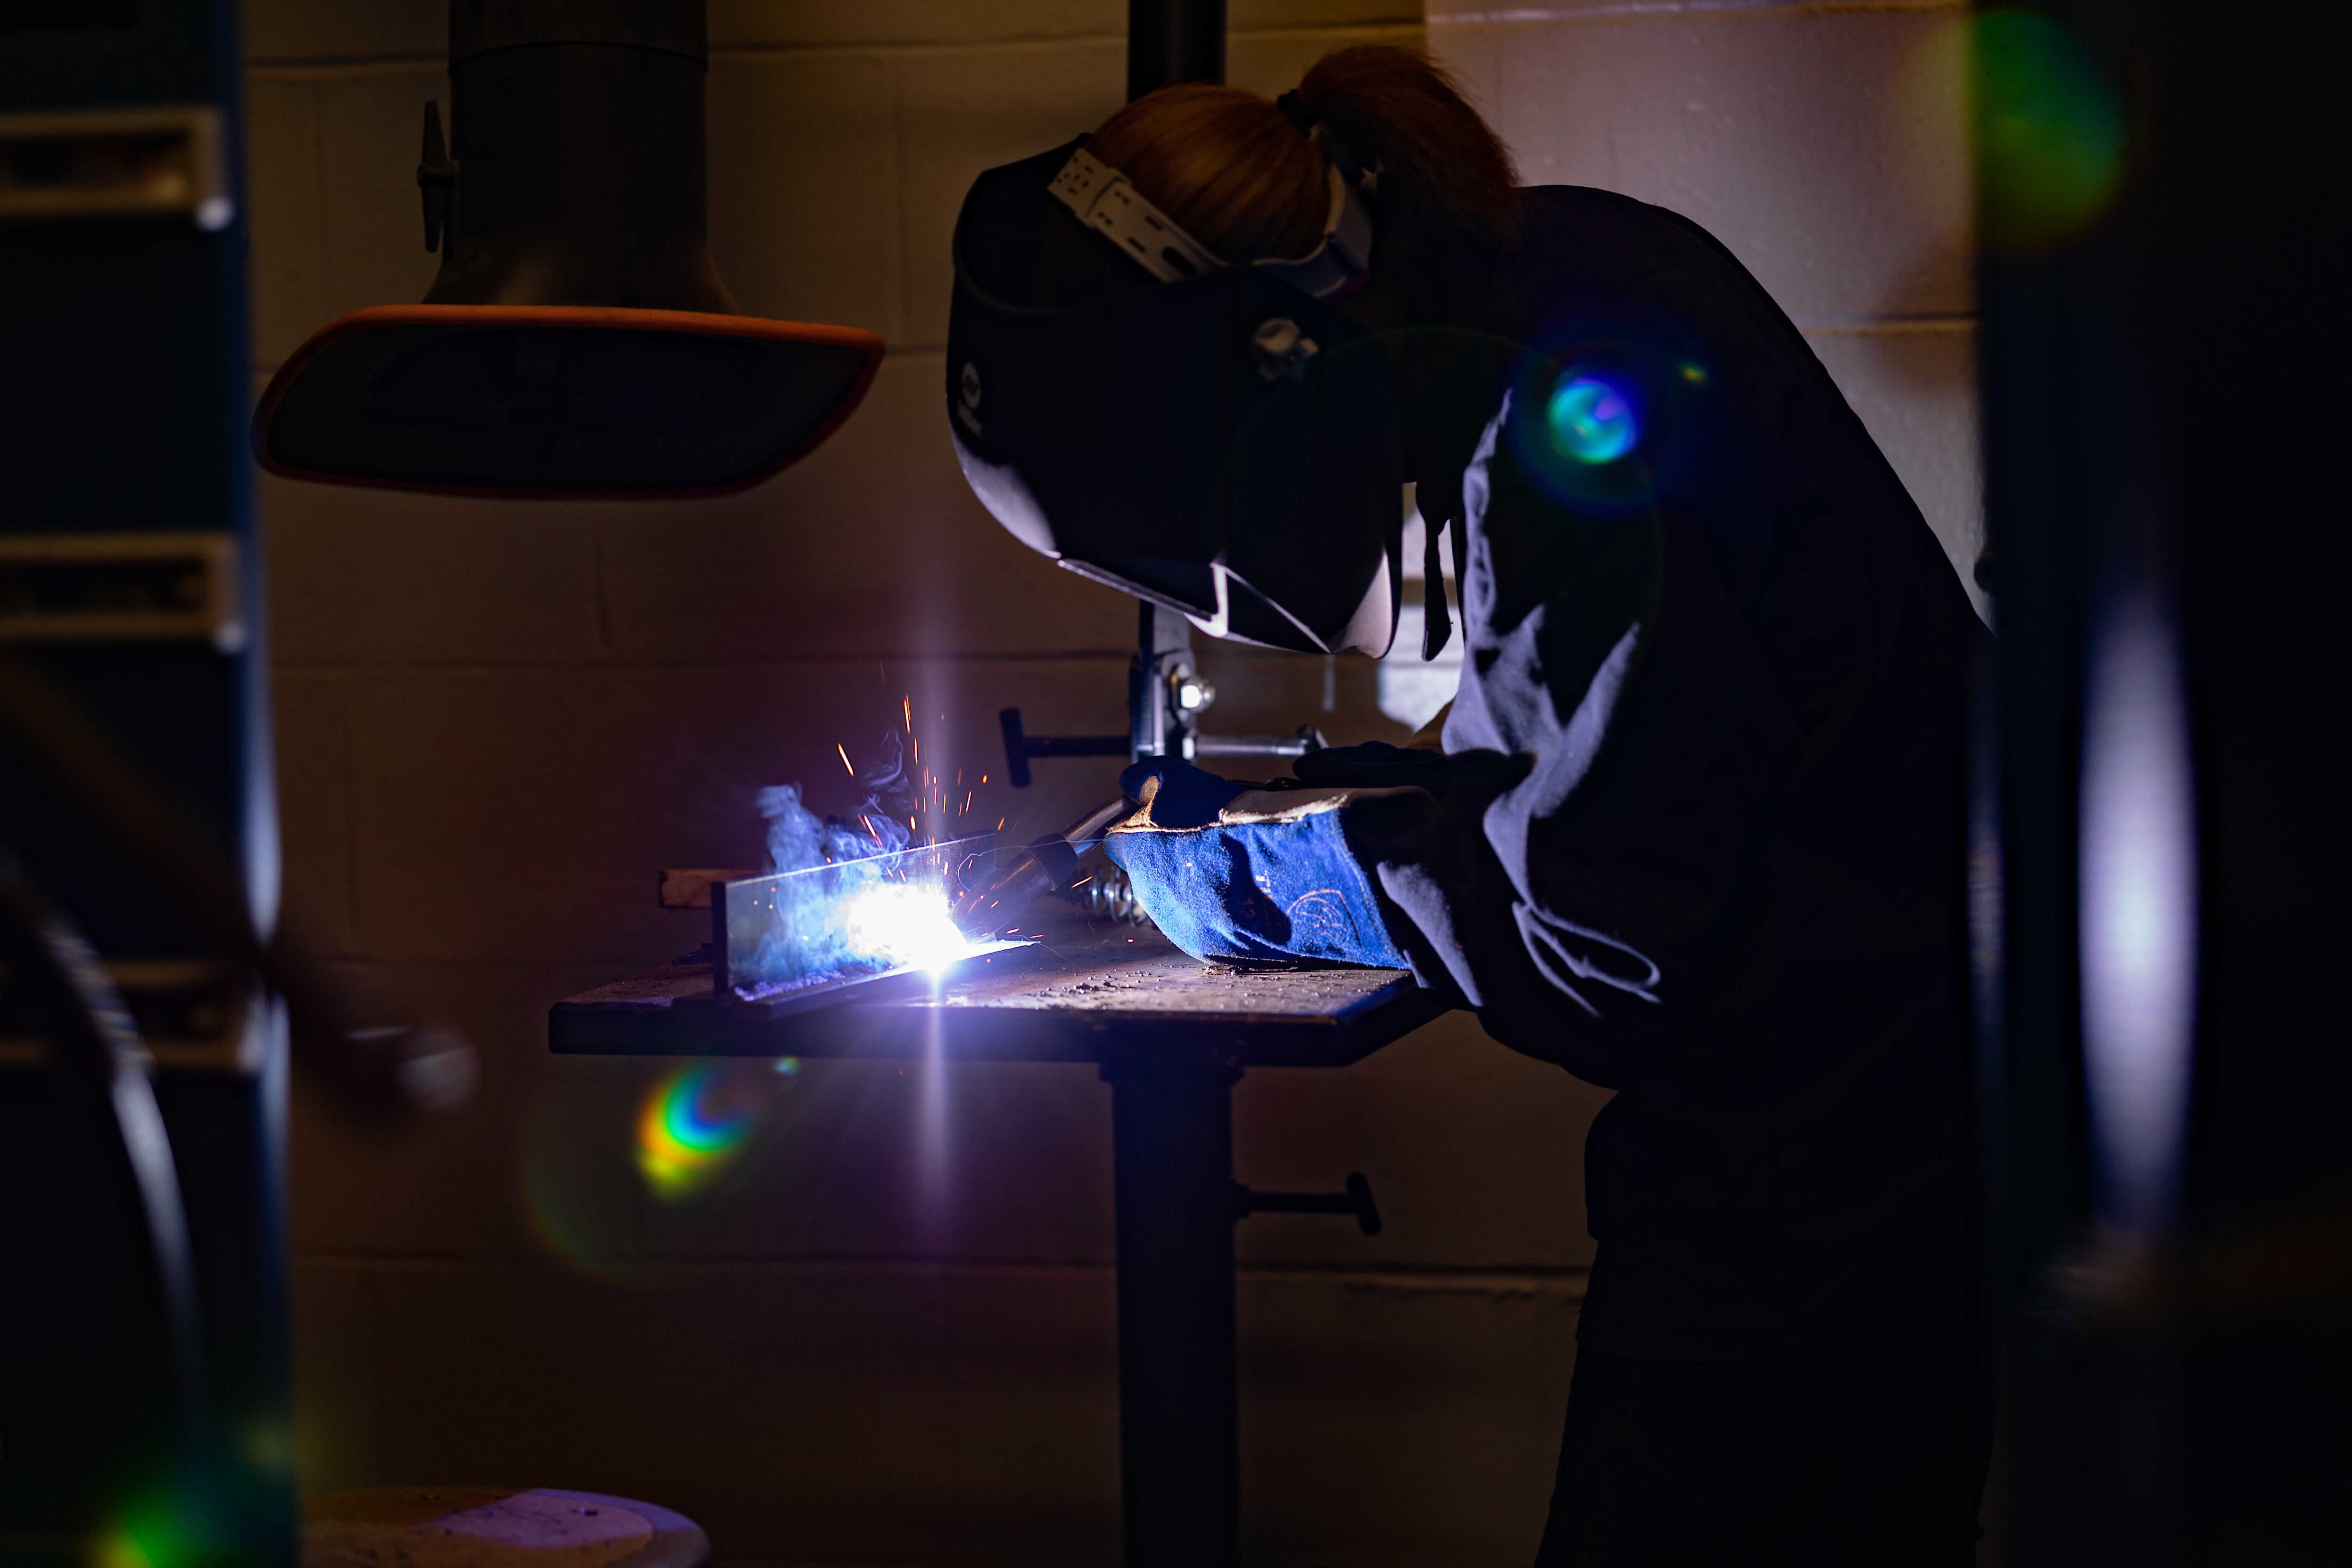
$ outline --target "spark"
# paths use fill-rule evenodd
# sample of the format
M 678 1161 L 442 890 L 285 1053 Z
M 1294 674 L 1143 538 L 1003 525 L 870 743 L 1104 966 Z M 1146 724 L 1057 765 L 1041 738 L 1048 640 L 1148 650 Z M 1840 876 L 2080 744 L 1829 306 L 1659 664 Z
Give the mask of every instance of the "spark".
M 845 764 L 845 768 L 854 779 L 856 775 L 855 768 L 846 755 L 845 747 L 837 742 L 836 749 Z
M 907 731 L 911 735 L 911 712 L 910 697 L 902 697 L 902 712 Z
M 988 781 L 988 775 L 983 773 L 980 781 L 981 784 L 985 784 Z

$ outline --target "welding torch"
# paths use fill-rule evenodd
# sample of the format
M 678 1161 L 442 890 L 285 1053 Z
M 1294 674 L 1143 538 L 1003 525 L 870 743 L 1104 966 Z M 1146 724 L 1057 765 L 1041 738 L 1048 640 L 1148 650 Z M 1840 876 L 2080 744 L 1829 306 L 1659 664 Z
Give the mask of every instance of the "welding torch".
M 1136 808 L 1123 795 L 1084 816 L 1063 832 L 1045 834 L 1001 860 L 993 870 L 965 884 L 952 906 L 952 919 L 968 938 L 977 941 L 993 937 L 1019 920 L 1037 899 L 1066 890 L 1075 882 L 1077 863 L 1087 840 L 1097 837 L 1110 823 Z

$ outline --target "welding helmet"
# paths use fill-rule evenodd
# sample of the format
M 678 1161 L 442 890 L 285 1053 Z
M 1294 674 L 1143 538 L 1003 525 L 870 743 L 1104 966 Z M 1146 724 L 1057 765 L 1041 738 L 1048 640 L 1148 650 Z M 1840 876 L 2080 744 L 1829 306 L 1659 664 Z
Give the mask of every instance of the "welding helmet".
M 1372 236 L 1350 161 L 1330 151 L 1332 203 L 1324 242 L 1307 257 L 1225 265 L 1145 201 L 1117 173 L 1085 154 L 1085 139 L 981 175 L 965 200 L 954 237 L 955 284 L 946 369 L 950 426 L 965 476 L 983 505 L 1018 540 L 1076 573 L 1183 614 L 1209 635 L 1297 651 L 1385 653 L 1394 634 L 1401 575 L 1401 462 L 1395 369 L 1385 347 L 1331 302 L 1365 275 Z M 1042 297 L 1036 281 L 1049 245 L 1100 246 L 1111 265 L 1103 286 Z

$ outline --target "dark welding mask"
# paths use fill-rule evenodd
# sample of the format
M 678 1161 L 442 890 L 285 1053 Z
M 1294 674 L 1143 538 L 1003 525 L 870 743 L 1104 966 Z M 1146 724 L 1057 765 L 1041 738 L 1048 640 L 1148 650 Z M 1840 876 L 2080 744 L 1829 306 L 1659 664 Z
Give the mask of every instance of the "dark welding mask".
M 966 478 L 983 504 L 1015 538 L 1078 574 L 1181 613 L 1209 635 L 1296 651 L 1385 653 L 1394 633 L 1401 576 L 1401 462 L 1394 367 L 1384 347 L 1330 302 L 1364 279 L 1372 235 L 1349 162 L 1335 154 L 1325 241 L 1306 257 L 1229 265 L 1210 253 L 1085 151 L 1085 140 L 981 175 L 957 223 L 946 385 L 950 428 Z M 1098 284 L 1040 289 L 1049 248 L 1098 247 Z

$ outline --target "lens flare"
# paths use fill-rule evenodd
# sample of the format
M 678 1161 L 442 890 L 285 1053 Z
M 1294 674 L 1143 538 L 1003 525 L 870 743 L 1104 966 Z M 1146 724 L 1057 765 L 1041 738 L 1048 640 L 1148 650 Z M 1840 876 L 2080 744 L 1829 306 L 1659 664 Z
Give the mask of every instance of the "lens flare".
M 643 1102 L 637 1121 L 637 1165 L 655 1194 L 667 1199 L 681 1198 L 701 1186 L 740 1152 L 751 1127 L 751 1107 L 723 1092 L 717 1067 L 708 1065 L 681 1068 L 658 1079 Z
M 227 1559 L 226 1542 L 206 1526 L 204 1509 L 194 1493 L 184 1485 L 167 1484 L 148 1489 L 129 1500 L 91 1544 L 90 1557 L 95 1568 L 194 1568 L 199 1563 Z
M 1632 449 L 1639 435 L 1633 408 L 1625 395 L 1605 380 L 1570 373 L 1562 376 L 1549 396 L 1546 414 L 1552 442 L 1562 454 L 1582 463 L 1598 465 L 1615 461 Z
M 945 896 L 938 886 L 923 882 L 881 883 L 854 895 L 843 908 L 841 921 L 852 950 L 885 959 L 893 967 L 908 965 L 933 970 L 944 968 L 965 955 L 972 944 L 953 922 Z
M 1982 240 L 1995 255 L 2030 255 L 2048 251 L 2077 238 L 2105 216 L 2120 184 L 2125 160 L 2124 116 L 2118 98 L 2095 58 L 2067 31 L 2047 17 L 2021 10 L 1996 10 L 1977 16 L 1973 27 L 1974 141 Z

